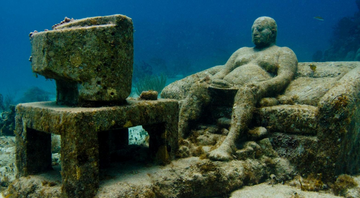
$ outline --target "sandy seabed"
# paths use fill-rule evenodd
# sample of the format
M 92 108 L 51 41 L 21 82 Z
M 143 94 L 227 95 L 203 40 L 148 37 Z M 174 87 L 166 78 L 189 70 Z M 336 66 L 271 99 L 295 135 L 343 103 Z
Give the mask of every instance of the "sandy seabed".
M 107 169 L 105 175 L 106 179 L 102 181 L 97 197 L 112 197 L 113 194 L 116 197 L 119 185 L 121 186 L 125 183 L 130 184 L 139 184 L 150 185 L 151 179 L 148 175 L 165 173 L 167 169 L 186 169 L 192 164 L 203 161 L 196 157 L 191 157 L 189 158 L 184 158 L 176 160 L 171 163 L 173 167 L 167 166 L 157 166 L 155 165 L 151 166 L 144 164 L 135 163 L 131 165 L 127 164 L 113 164 L 112 168 Z M 340 197 L 329 193 L 331 191 L 313 192 L 303 191 L 297 187 L 281 184 L 270 184 L 269 181 L 251 186 L 245 186 L 231 193 L 230 197 L 235 198 L 274 198 L 272 197 L 281 198 L 299 197 L 304 198 L 325 198 Z M 1 175 L 7 174 L 10 175 L 10 172 L 3 173 L 7 167 L 14 163 L 14 137 L 0 137 L 0 163 L 2 167 L 0 170 Z M 39 175 L 30 177 L 41 179 L 51 179 L 46 177 L 50 177 L 55 180 L 61 180 L 59 165 L 54 171 L 53 174 Z M 358 197 L 360 191 L 358 187 L 349 190 L 346 197 Z M 360 184 L 360 176 L 354 177 L 356 183 Z M 0 192 L 0 198 L 4 197 Z M 118 173 L 120 169 L 122 173 Z

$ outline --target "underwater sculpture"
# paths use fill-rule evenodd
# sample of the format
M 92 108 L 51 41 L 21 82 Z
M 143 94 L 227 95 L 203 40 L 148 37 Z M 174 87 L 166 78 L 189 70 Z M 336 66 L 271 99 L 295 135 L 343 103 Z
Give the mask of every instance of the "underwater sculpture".
M 18 104 L 16 108 L 16 124 L 15 128 L 16 140 L 16 177 L 24 179 L 27 175 L 35 175 L 52 170 L 51 141 L 51 134 L 61 135 L 61 197 L 94 197 L 98 191 L 100 180 L 100 168 L 108 167 L 110 163 L 116 160 L 124 160 L 115 153 L 129 144 L 128 128 L 142 124 L 151 138 L 149 142 L 148 156 L 156 162 L 166 164 L 175 158 L 178 141 L 177 125 L 178 119 L 178 102 L 174 100 L 162 99 L 157 100 L 157 93 L 138 99 L 128 98 L 130 93 L 133 62 L 133 26 L 132 21 L 129 17 L 122 15 L 113 15 L 94 17 L 69 21 L 56 26 L 54 30 L 35 33 L 31 33 L 32 55 L 31 59 L 33 72 L 56 80 L 57 90 L 57 97 L 56 102 L 52 101 Z
M 126 181 L 114 182 L 112 175 L 102 174 L 106 178 L 100 179 L 99 165 L 107 165 L 111 160 L 111 152 L 114 146 L 127 143 L 119 140 L 127 140 L 123 129 L 130 126 L 143 124 L 150 135 L 150 148 L 164 164 L 172 160 L 177 149 L 177 140 L 178 101 L 163 100 L 147 101 L 128 99 L 129 105 L 107 107 L 75 108 L 56 105 L 52 102 L 21 104 L 17 106 L 16 127 L 17 140 L 16 152 L 17 180 L 10 185 L 5 196 L 24 195 L 31 197 L 146 197 L 210 197 L 227 195 L 235 189 L 265 181 L 270 177 L 272 185 L 294 178 L 294 182 L 299 183 L 301 190 L 318 190 L 327 188 L 327 182 L 333 183 L 338 175 L 343 173 L 354 174 L 359 172 L 360 126 L 360 102 L 358 98 L 360 91 L 360 62 L 328 62 L 326 63 L 299 63 L 295 77 L 281 94 L 271 98 L 264 98 L 256 106 L 252 122 L 248 127 L 262 126 L 270 132 L 255 139 L 245 138 L 245 143 L 234 155 L 234 160 L 225 162 L 211 160 L 200 157 L 188 157 L 174 161 L 170 164 L 153 171 L 127 172 L 133 178 L 142 178 L 130 184 Z M 225 66 L 218 66 L 185 78 L 170 85 L 162 93 L 162 98 L 184 99 L 191 87 L 198 79 L 209 80 L 208 74 L 214 75 L 222 70 Z M 61 134 L 62 182 L 37 177 L 42 170 L 51 168 L 50 147 L 50 133 Z M 178 142 L 193 141 L 201 155 L 211 152 L 210 148 L 217 148 L 215 144 L 204 145 L 195 134 L 202 130 L 204 135 L 223 136 L 206 126 L 190 134 L 189 138 Z M 229 91 L 235 95 L 238 89 L 226 88 L 228 84 L 220 80 L 208 87 L 211 92 Z M 221 98 L 220 103 L 224 104 L 229 99 L 224 95 L 218 94 Z M 215 113 L 221 112 L 211 106 L 208 110 Z M 213 116 L 204 112 L 207 118 Z M 305 183 L 305 176 L 311 181 Z
M 231 155 L 234 150 L 236 140 L 246 132 L 248 123 L 252 118 L 256 103 L 263 97 L 272 96 L 276 95 L 286 88 L 292 79 L 297 69 L 297 60 L 296 56 L 292 50 L 286 47 L 279 47 L 275 45 L 277 33 L 277 26 L 275 20 L 269 17 L 260 17 L 254 21 L 252 28 L 252 40 L 255 45 L 253 48 L 245 47 L 239 49 L 233 53 L 223 68 L 213 76 L 207 76 L 203 79 L 195 83 L 191 88 L 189 93 L 185 99 L 180 110 L 179 133 L 183 138 L 187 136 L 189 128 L 189 122 L 193 121 L 199 118 L 203 108 L 209 104 L 211 99 L 210 89 L 236 89 L 237 91 L 234 101 L 233 110 L 231 118 L 231 126 L 228 134 L 226 138 L 220 146 L 209 154 L 210 159 L 226 161 L 232 159 Z
M 358 100 L 360 91 L 360 62 L 299 62 L 295 73 L 294 78 L 284 90 L 272 96 L 262 98 L 254 108 L 252 119 L 246 127 L 250 129 L 247 133 L 242 133 L 237 142 L 237 150 L 231 156 L 234 160 L 222 163 L 231 163 L 235 161 L 252 159 L 260 153 L 248 144 L 256 144 L 260 145 L 262 141 L 267 141 L 271 148 L 267 148 L 266 151 L 274 150 L 277 155 L 288 160 L 296 169 L 297 173 L 307 176 L 314 174 L 319 176 L 323 182 L 334 182 L 337 176 L 341 174 L 357 174 L 360 169 L 360 156 L 358 152 L 360 148 L 360 124 L 360 101 Z M 228 136 L 229 132 L 231 114 L 233 110 L 234 97 L 238 90 L 224 86 L 217 89 L 213 84 L 207 88 L 196 89 L 200 92 L 192 96 L 194 84 L 201 85 L 210 80 L 210 76 L 215 75 L 224 69 L 225 65 L 218 65 L 191 75 L 170 84 L 161 92 L 161 97 L 179 100 L 183 107 L 197 101 L 206 101 L 183 112 L 187 113 L 190 133 L 182 128 L 178 157 L 198 156 L 204 158 L 221 145 L 223 139 Z M 180 114 L 180 121 L 184 121 L 184 114 Z M 204 104 L 209 104 L 208 108 L 204 108 Z M 201 109 L 201 116 L 197 115 Z

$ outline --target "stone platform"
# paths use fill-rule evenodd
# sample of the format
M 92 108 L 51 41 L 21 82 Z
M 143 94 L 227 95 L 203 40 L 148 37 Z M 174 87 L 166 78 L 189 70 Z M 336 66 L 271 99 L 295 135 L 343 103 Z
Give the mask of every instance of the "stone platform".
M 99 185 L 99 172 L 100 166 L 105 167 L 111 162 L 111 152 L 115 151 L 120 147 L 128 144 L 128 134 L 126 129 L 133 126 L 142 125 L 150 135 L 149 150 L 155 161 L 166 164 L 175 158 L 175 154 L 178 148 L 178 102 L 175 100 L 164 99 L 153 101 L 127 99 L 127 104 L 122 106 L 87 108 L 79 107 L 75 108 L 56 105 L 55 102 L 43 102 L 20 104 L 16 107 L 16 165 L 18 170 L 17 178 L 39 173 L 52 169 L 51 164 L 51 134 L 56 134 L 61 135 L 61 155 L 62 194 L 66 197 L 93 197 L 97 192 Z

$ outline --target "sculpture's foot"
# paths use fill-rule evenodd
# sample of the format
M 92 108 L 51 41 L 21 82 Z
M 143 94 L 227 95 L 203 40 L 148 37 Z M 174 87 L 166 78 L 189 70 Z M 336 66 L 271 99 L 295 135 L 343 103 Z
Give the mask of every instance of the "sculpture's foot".
M 209 157 L 211 160 L 218 161 L 228 161 L 233 159 L 231 153 L 232 155 L 232 150 L 229 146 L 228 148 L 222 145 L 220 147 L 214 150 L 209 153 Z

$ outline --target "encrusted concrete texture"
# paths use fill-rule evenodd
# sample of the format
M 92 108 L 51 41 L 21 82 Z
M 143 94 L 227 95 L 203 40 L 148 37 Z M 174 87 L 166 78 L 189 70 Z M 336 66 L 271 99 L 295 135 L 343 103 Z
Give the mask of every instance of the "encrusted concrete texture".
M 306 174 L 319 173 L 324 181 L 334 181 L 335 176 L 343 173 L 350 174 L 360 173 L 360 132 L 360 114 L 359 110 L 360 84 L 360 62 L 303 62 L 298 64 L 298 68 L 295 78 L 284 92 L 273 98 L 265 98 L 258 104 L 251 127 L 263 126 L 270 132 L 268 136 L 275 150 L 282 156 L 287 157 L 300 173 Z M 207 70 L 197 73 L 175 82 L 166 87 L 160 95 L 164 98 L 174 98 L 180 100 L 184 99 L 193 83 L 209 74 L 215 74 L 222 66 L 217 66 Z M 216 125 L 216 119 L 223 117 L 230 118 L 231 108 L 229 101 L 223 99 L 219 102 L 213 101 L 210 107 L 205 109 L 207 117 L 205 122 Z M 223 98 L 234 98 L 234 91 L 230 91 L 228 95 L 220 94 Z M 226 134 L 223 129 L 217 129 Z M 208 119 L 210 114 L 212 118 Z
M 121 129 L 139 125 L 150 128 L 150 153 L 153 149 L 154 159 L 163 163 L 167 163 L 174 159 L 178 144 L 178 135 L 177 131 L 178 119 L 178 102 L 174 100 L 163 99 L 154 101 L 138 100 L 128 98 L 127 105 L 110 107 L 86 108 L 74 108 L 56 105 L 55 102 L 44 102 L 20 104 L 16 107 L 17 112 L 16 119 L 16 165 L 18 169 L 17 178 L 22 177 L 48 170 L 51 168 L 51 140 L 50 133 L 61 135 L 61 151 L 62 161 L 61 168 L 63 185 L 62 192 L 68 197 L 92 197 L 97 191 L 99 184 L 99 166 L 102 156 L 99 156 L 99 147 L 102 146 L 99 137 L 107 131 Z
M 360 100 L 360 67 L 356 67 L 341 78 L 336 85 L 323 96 L 319 102 L 319 112 L 318 117 L 320 126 L 318 131 L 319 145 L 318 149 L 316 150 L 317 160 L 321 163 L 313 163 L 320 165 L 315 168 L 318 170 L 323 170 L 329 173 L 342 174 L 340 173 L 355 174 L 360 173 L 360 132 Z
M 360 62 L 298 62 L 298 69 L 294 79 L 286 90 L 285 92 L 288 97 L 293 97 L 297 98 L 295 95 L 298 90 L 291 92 L 294 89 L 290 89 L 291 86 L 298 88 L 308 87 L 303 92 L 304 97 L 309 94 L 304 92 L 311 90 L 316 93 L 320 90 L 314 90 L 315 87 L 319 88 L 323 85 L 328 83 L 326 78 L 332 78 L 329 82 L 332 80 L 335 81 L 342 77 L 348 72 L 354 68 L 360 66 Z M 181 100 L 185 98 L 193 82 L 197 80 L 202 79 L 208 75 L 213 75 L 222 69 L 222 65 L 218 65 L 186 77 L 171 84 L 165 87 L 161 93 L 161 98 L 169 98 Z M 298 83 L 299 78 L 307 78 L 307 80 L 311 80 L 304 84 Z M 316 65 L 316 70 L 315 72 L 310 69 L 310 64 Z M 306 104 L 303 100 L 299 100 L 298 104 Z M 301 87 L 292 85 L 296 83 Z M 321 86 L 320 86 L 316 83 L 321 83 Z M 308 98 L 306 99 L 312 101 L 312 99 Z M 321 78 L 321 80 L 316 78 Z M 323 82 L 326 81 L 326 83 Z
M 176 197 L 181 198 L 194 197 L 225 196 L 235 190 L 247 185 L 251 185 L 263 182 L 269 178 L 271 174 L 276 175 L 276 182 L 281 182 L 287 180 L 295 173 L 293 167 L 284 159 L 279 157 L 270 159 L 265 153 L 273 149 L 270 147 L 261 148 L 258 144 L 256 158 L 249 158 L 245 160 L 236 160 L 229 162 L 213 162 L 207 159 L 201 159 L 194 157 L 176 160 L 167 166 L 149 168 L 145 166 L 136 169 L 136 173 L 127 173 L 129 176 L 117 178 L 113 178 L 111 174 L 106 176 L 113 179 L 103 180 L 95 197 L 103 198 L 120 197 Z M 45 175 L 37 175 L 35 176 L 23 177 L 11 184 L 5 194 L 10 195 L 25 194 L 32 197 L 36 197 L 42 195 L 41 197 L 55 197 L 60 196 L 60 183 L 53 180 L 56 178 L 50 178 Z M 126 169 L 117 169 L 118 172 L 126 172 Z M 47 185 L 52 183 L 52 186 Z
M 86 18 L 80 20 L 76 20 L 60 25 L 49 31 L 34 33 L 31 36 L 32 51 L 31 55 L 32 71 L 47 78 L 55 79 L 57 83 L 57 99 L 60 104 L 76 105 L 88 102 L 114 102 L 119 103 L 124 102 L 131 92 L 131 87 L 133 64 L 133 24 L 131 19 L 123 15 L 114 15 L 110 16 Z
M 260 126 L 266 126 L 267 130 L 271 132 L 275 132 L 277 131 L 289 133 L 299 134 L 316 135 L 317 121 L 316 116 L 319 108 L 313 106 L 307 105 L 277 105 L 275 106 L 265 107 L 259 108 L 259 111 L 254 115 L 258 121 Z

